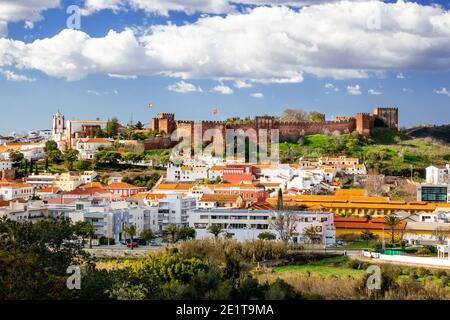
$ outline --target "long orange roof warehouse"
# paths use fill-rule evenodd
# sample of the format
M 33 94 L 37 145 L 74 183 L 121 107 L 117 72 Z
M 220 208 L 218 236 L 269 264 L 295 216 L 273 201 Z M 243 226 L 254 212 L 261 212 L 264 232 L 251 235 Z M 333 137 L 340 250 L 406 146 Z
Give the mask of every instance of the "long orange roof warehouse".
M 284 205 L 291 206 L 305 206 L 307 210 L 320 210 L 332 212 L 336 214 L 358 214 L 362 215 L 372 213 L 375 215 L 381 215 L 390 214 L 401 210 L 410 213 L 421 212 L 419 211 L 431 212 L 438 208 L 450 208 L 450 203 L 435 203 L 419 201 L 410 202 L 390 200 L 390 197 L 368 196 L 363 195 L 365 190 L 358 189 L 353 190 L 338 190 L 335 195 L 306 195 L 284 196 L 283 201 Z M 276 197 L 265 200 L 269 204 L 275 207 L 278 200 Z

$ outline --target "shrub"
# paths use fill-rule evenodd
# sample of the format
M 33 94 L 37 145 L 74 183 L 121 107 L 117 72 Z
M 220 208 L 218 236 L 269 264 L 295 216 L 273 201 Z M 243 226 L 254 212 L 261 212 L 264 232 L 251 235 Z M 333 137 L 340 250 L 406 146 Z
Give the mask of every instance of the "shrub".
M 289 284 L 285 281 L 281 279 L 277 279 L 276 281 L 271 284 L 265 295 L 265 299 L 268 300 L 290 300 L 298 298 L 298 295 L 295 290 L 293 286 Z
M 101 237 L 100 237 L 99 241 L 100 245 L 108 245 L 108 238 L 103 236 Z M 115 243 L 115 242 L 114 238 L 109 238 L 109 245 L 114 245 Z
M 429 245 L 427 245 L 421 248 L 417 251 L 417 254 L 422 255 L 432 255 L 436 254 L 437 250 L 435 246 Z

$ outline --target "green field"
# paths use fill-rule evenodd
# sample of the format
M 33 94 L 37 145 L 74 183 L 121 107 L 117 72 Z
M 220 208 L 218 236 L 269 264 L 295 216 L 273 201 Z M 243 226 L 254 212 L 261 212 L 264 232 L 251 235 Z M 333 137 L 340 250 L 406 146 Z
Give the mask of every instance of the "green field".
M 370 242 L 364 241 L 354 241 L 354 242 L 347 244 L 343 246 L 338 247 L 337 249 L 363 249 L 374 248 L 380 242 L 374 241 L 368 241 Z
M 344 256 L 328 258 L 316 262 L 312 262 L 307 264 L 295 265 L 290 265 L 275 267 L 271 268 L 277 273 L 291 272 L 300 273 L 309 273 L 313 275 L 327 276 L 348 277 L 360 278 L 365 274 L 364 270 L 353 269 L 347 266 L 346 263 L 348 261 L 348 257 Z

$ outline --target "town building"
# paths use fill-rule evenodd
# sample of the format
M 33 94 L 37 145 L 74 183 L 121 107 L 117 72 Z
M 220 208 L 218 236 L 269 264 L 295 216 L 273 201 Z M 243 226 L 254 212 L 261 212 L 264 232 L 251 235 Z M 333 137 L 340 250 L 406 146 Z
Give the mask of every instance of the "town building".
M 33 222 L 37 221 L 42 220 L 48 217 L 48 209 L 46 205 L 41 201 L 0 201 L 0 218 L 4 217 L 10 220 L 15 221 L 29 221 Z
M 197 203 L 199 208 L 243 208 L 245 205 L 245 203 L 241 196 L 237 194 L 204 194 Z
M 248 164 L 227 164 L 223 170 L 223 180 L 224 180 L 232 184 L 241 183 L 250 183 L 254 180 L 253 178 L 252 165 Z
M 160 231 L 167 230 L 170 225 L 175 225 L 178 227 L 183 227 L 189 225 L 188 219 L 189 211 L 196 208 L 196 199 L 192 197 L 188 197 L 184 198 L 183 196 L 176 194 L 168 194 L 167 196 L 158 200 L 158 216 Z
M 429 184 L 450 184 L 450 164 L 446 164 L 445 166 L 430 166 L 426 168 L 426 183 Z
M 112 194 L 113 199 L 124 199 L 133 195 L 147 190 L 147 188 L 145 187 L 138 187 L 128 183 L 122 182 L 112 182 L 103 188 L 108 191 Z
M 58 147 L 63 150 L 76 147 L 78 139 L 94 137 L 102 130 L 106 130 L 107 121 L 99 120 L 67 120 L 66 122 L 64 117 L 59 111 L 53 116 L 52 125 L 52 139 L 58 143 Z
M 94 158 L 94 154 L 101 148 L 106 148 L 110 147 L 113 143 L 109 140 L 104 138 L 82 138 L 77 140 L 75 148 L 79 153 L 79 158 L 82 159 L 87 160 L 91 160 Z
M 212 237 L 212 234 L 208 232 L 208 228 L 213 225 L 218 225 L 227 233 L 235 239 L 240 240 L 252 240 L 257 239 L 259 234 L 263 232 L 269 232 L 279 237 L 273 222 L 279 213 L 272 210 L 260 210 L 238 209 L 199 208 L 191 211 L 189 214 L 189 225 L 195 229 L 197 238 Z M 285 214 L 290 214 L 294 223 L 293 242 L 309 242 L 310 240 L 305 234 L 305 229 L 313 227 L 321 243 L 326 244 L 331 244 L 335 243 L 335 231 L 333 219 L 333 214 L 322 212 L 293 211 Z
M 409 213 L 416 213 L 422 211 L 427 212 L 431 212 L 435 210 L 439 207 L 446 208 L 450 208 L 450 204 L 446 203 L 442 203 L 419 201 L 413 201 L 411 202 L 392 200 L 388 197 L 372 196 L 366 196 L 364 190 L 360 189 L 337 189 L 335 195 L 305 195 L 283 196 L 283 205 L 296 207 L 301 206 L 310 211 L 324 211 L 331 212 L 339 216 L 361 216 L 370 215 L 375 217 L 389 215 L 398 211 L 405 211 Z M 278 200 L 275 196 L 266 200 L 268 205 L 275 207 Z
M 15 200 L 19 199 L 28 200 L 32 198 L 34 193 L 34 189 L 32 185 L 25 183 L 6 181 L 0 181 L 0 199 L 8 201 Z
M 417 187 L 417 201 L 438 202 L 450 202 L 450 184 L 419 184 Z

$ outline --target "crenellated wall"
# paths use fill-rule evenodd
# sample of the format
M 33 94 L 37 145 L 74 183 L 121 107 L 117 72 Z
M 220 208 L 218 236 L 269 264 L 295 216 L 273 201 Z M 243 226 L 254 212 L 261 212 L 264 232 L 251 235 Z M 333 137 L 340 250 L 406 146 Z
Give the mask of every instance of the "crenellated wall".
M 257 116 L 254 121 L 242 123 L 227 124 L 222 121 L 191 121 L 175 120 L 175 115 L 172 113 L 158 113 L 157 118 L 152 118 L 152 124 L 153 128 L 171 134 L 175 129 L 179 129 L 178 136 L 180 139 L 184 132 L 189 132 L 193 137 L 196 123 L 201 124 L 203 137 L 207 131 L 214 128 L 220 132 L 224 140 L 226 136 L 226 130 L 231 129 L 236 130 L 240 129 L 245 131 L 252 128 L 257 134 L 260 129 L 267 129 L 269 137 L 271 129 L 279 129 L 279 141 L 285 141 L 289 139 L 297 139 L 301 136 L 305 135 L 329 132 L 349 133 L 356 131 L 362 135 L 368 135 L 374 126 L 374 121 L 377 115 L 368 113 L 363 113 L 359 112 L 355 117 L 337 117 L 335 121 L 301 122 L 292 122 L 278 121 L 274 116 Z M 392 118 L 391 122 L 396 124 L 398 120 L 398 109 L 394 108 L 378 108 L 377 113 L 388 118 L 387 114 L 391 116 L 388 120 Z

